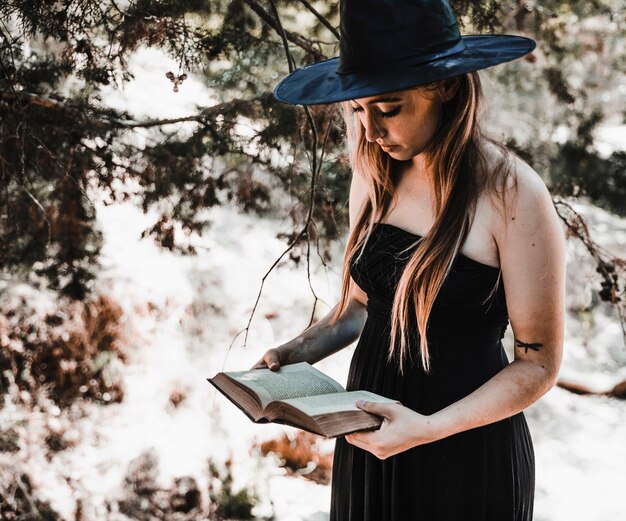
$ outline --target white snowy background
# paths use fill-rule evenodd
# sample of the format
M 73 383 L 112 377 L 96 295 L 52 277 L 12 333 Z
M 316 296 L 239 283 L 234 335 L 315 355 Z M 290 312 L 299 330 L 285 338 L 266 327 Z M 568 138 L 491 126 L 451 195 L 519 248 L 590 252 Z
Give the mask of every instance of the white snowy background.
M 275 235 L 290 228 L 290 221 L 277 216 L 260 219 L 225 205 L 207 212 L 212 224 L 203 236 L 193 239 L 199 255 L 183 257 L 158 248 L 149 240 L 140 240 L 141 232 L 157 219 L 156 214 L 145 214 L 131 203 L 113 204 L 93 193 L 104 243 L 96 292 L 109 295 L 124 308 L 125 346 L 130 361 L 119 367 L 126 391 L 123 402 L 104 407 L 93 405 L 86 416 L 73 419 L 71 434 L 77 445 L 47 460 L 44 448 L 37 442 L 38 417 L 30 415 L 33 440 L 15 455 L 30 470 L 39 494 L 67 519 L 73 519 L 78 497 L 84 498 L 86 519 L 106 519 L 105 499 L 119 496 L 129 461 L 153 448 L 159 457 L 160 481 L 167 488 L 176 476 L 193 475 L 201 487 L 206 484 L 206 460 L 224 461 L 231 457 L 236 488 L 246 486 L 262 498 L 253 513 L 281 521 L 321 521 L 327 519 L 331 488 L 285 474 L 275 461 L 250 450 L 254 441 L 272 438 L 290 428 L 274 425 L 255 425 L 213 389 L 205 379 L 223 370 L 237 370 L 250 367 L 265 351 L 294 337 L 306 327 L 313 304 L 305 267 L 283 263 L 268 277 L 250 329 L 247 347 L 242 348 L 243 334 L 228 348 L 235 334 L 246 325 L 264 273 L 286 247 Z M 625 518 L 626 507 L 626 401 L 596 396 L 578 396 L 556 387 L 526 412 L 536 452 L 536 521 L 613 521 Z M 607 306 L 596 306 L 590 314 L 577 311 L 588 305 L 597 282 L 593 264 L 575 239 L 569 239 L 568 266 L 568 318 L 562 376 L 604 390 L 626 378 L 626 350 L 615 313 Z M 114 107 L 130 107 L 138 117 L 172 117 L 190 114 L 196 105 L 210 104 L 210 95 L 199 81 L 190 76 L 177 95 L 163 75 L 169 59 L 152 50 L 136 54 L 130 67 L 137 78 L 121 92 L 111 90 L 106 101 Z M 586 204 L 574 205 L 588 219 L 595 239 L 616 254 L 626 256 L 626 221 Z M 337 301 L 342 244 L 334 245 L 331 270 L 324 269 L 314 257 L 312 279 L 315 290 L 328 305 L 318 304 L 317 318 L 322 318 Z M 319 368 L 345 384 L 352 347 L 321 362 Z M 597 135 L 604 151 L 625 147 L 624 127 L 612 123 Z M 25 412 L 9 405 L 0 411 L 1 422 L 24 419 Z M 41 306 L 54 305 L 30 287 L 15 286 L 12 292 L 41 300 Z M 183 389 L 188 397 L 175 409 L 168 404 L 172 390 Z M 138 142 L 147 137 L 137 132 Z

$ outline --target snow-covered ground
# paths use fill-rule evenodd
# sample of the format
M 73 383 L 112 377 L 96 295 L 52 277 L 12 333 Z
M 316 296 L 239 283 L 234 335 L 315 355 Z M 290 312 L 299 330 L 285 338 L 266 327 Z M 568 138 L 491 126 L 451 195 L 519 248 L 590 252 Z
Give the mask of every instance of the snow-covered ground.
M 128 391 L 124 403 L 107 407 L 106 431 L 111 433 L 111 449 L 101 453 L 106 460 L 112 453 L 121 464 L 153 445 L 159 451 L 165 481 L 179 475 L 202 475 L 209 457 L 222 460 L 232 456 L 236 486 L 252 485 L 266 501 L 257 510 L 258 515 L 276 514 L 276 519 L 316 519 L 315 512 L 324 511 L 329 501 L 329 489 L 304 480 L 286 477 L 273 460 L 261 461 L 248 453 L 253 441 L 274 437 L 288 429 L 273 425 L 255 426 L 237 409 L 215 392 L 206 379 L 223 370 L 238 370 L 252 366 L 266 349 L 293 337 L 306 327 L 312 306 L 305 270 L 281 266 L 268 278 L 252 323 L 247 347 L 243 348 L 243 334 L 229 347 L 237 331 L 245 327 L 258 291 L 261 277 L 285 247 L 275 236 L 282 223 L 241 215 L 229 208 L 214 209 L 210 215 L 213 224 L 210 230 L 197 244 L 199 253 L 198 257 L 182 257 L 160 250 L 148 242 L 137 239 L 146 225 L 145 216 L 130 206 L 110 206 L 99 210 L 106 239 L 102 256 L 110 261 L 104 275 L 106 287 L 130 310 L 145 308 L 148 301 L 157 312 L 133 320 L 140 333 L 131 348 L 134 360 L 126 377 Z M 315 290 L 329 302 L 334 302 L 337 276 L 320 270 L 314 276 Z M 348 361 L 346 353 L 321 367 L 331 375 L 343 380 Z M 186 389 L 187 398 L 174 412 L 167 405 L 170 392 L 178 388 Z M 330 309 L 319 303 L 322 315 Z
M 289 221 L 244 215 L 226 206 L 209 211 L 212 227 L 196 241 L 198 256 L 182 257 L 160 249 L 139 235 L 157 219 L 128 204 L 105 205 L 98 202 L 98 222 L 104 234 L 102 265 L 96 291 L 112 296 L 124 309 L 128 363 L 122 369 L 126 393 L 122 404 L 88 407 L 89 415 L 73 420 L 75 447 L 55 454 L 48 462 L 42 450 L 17 455 L 36 477 L 37 491 L 68 519 L 73 519 L 77 497 L 83 498 L 86 519 L 106 519 L 105 500 L 119 496 L 129 462 L 151 448 L 159 457 L 160 479 L 168 487 L 175 476 L 192 475 L 205 490 L 207 461 L 233 459 L 234 487 L 250 486 L 262 499 L 254 514 L 282 521 L 321 521 L 327 518 L 331 488 L 286 475 L 271 458 L 263 458 L 250 449 L 255 440 L 271 438 L 291 429 L 275 425 L 253 425 L 242 413 L 215 392 L 205 379 L 220 371 L 248 368 L 268 349 L 294 337 L 307 326 L 313 303 L 305 268 L 283 263 L 267 279 L 250 330 L 246 348 L 242 347 L 243 335 L 239 335 L 230 351 L 229 346 L 236 333 L 246 326 L 263 275 L 286 246 L 275 235 L 289 228 Z M 536 521 L 615 521 L 626 513 L 626 402 L 604 397 L 577 396 L 556 387 L 528 410 L 527 416 L 535 444 L 537 473 L 535 515 Z M 574 239 L 570 239 L 567 336 L 562 375 L 604 390 L 626 377 L 626 351 L 615 315 L 602 306 L 586 313 L 595 279 L 594 268 Z M 192 109 L 189 93 L 199 105 L 207 102 L 203 88 L 190 77 L 177 96 L 159 73 L 152 82 L 163 81 L 166 102 L 128 90 L 123 97 L 111 97 L 111 103 L 121 107 L 142 98 L 141 112 L 151 117 L 185 115 Z M 577 206 L 591 222 L 595 238 L 625 257 L 626 222 L 589 206 Z M 322 318 L 337 301 L 342 245 L 334 245 L 332 270 L 326 271 L 314 257 L 313 287 L 326 303 L 318 303 L 317 317 Z M 345 383 L 351 352 L 349 348 L 321 362 L 319 368 Z M 138 57 L 137 81 L 146 81 L 140 69 L 150 70 L 155 58 L 148 53 Z M 168 403 L 172 391 L 182 391 L 187 397 L 176 409 Z M 5 410 L 1 413 L 18 418 L 21 412 Z
M 299 478 L 285 476 L 272 459 L 249 452 L 254 441 L 274 437 L 290 428 L 274 425 L 254 425 L 205 381 L 221 370 L 249 368 L 266 349 L 294 337 L 307 326 L 312 304 L 305 268 L 283 265 L 268 277 L 245 350 L 240 335 L 229 353 L 228 347 L 235 333 L 246 325 L 263 274 L 285 247 L 274 236 L 283 223 L 275 219 L 258 219 L 225 207 L 211 211 L 212 227 L 199 242 L 205 246 L 197 257 L 179 257 L 138 238 L 150 218 L 128 204 L 99 208 L 99 221 L 104 232 L 103 269 L 98 287 L 123 305 L 127 317 L 129 362 L 122 372 L 127 391 L 123 403 L 91 408 L 90 415 L 75 422 L 81 441 L 74 449 L 60 452 L 48 464 L 33 455 L 33 470 L 38 469 L 40 485 L 55 508 L 71 518 L 76 493 L 66 482 L 66 476 L 80 490 L 94 516 L 103 512 L 104 498 L 119 497 L 121 483 L 129 462 L 146 450 L 155 449 L 159 457 L 162 486 L 170 486 L 175 476 L 191 475 L 204 485 L 208 458 L 220 462 L 232 456 L 235 487 L 248 486 L 264 498 L 254 513 L 280 520 L 326 520 L 331 489 Z M 624 465 L 626 461 L 626 402 L 604 397 L 576 396 L 557 387 L 527 411 L 537 458 L 536 520 L 541 521 L 616 521 L 626 510 Z M 592 317 L 585 316 L 584 325 L 570 312 L 563 372 L 568 378 L 607 388 L 618 379 L 625 379 L 626 355 L 618 323 L 597 308 Z M 608 242 L 624 245 L 626 223 L 598 210 L 580 206 Z M 315 289 L 331 306 L 337 301 L 339 276 L 326 271 L 317 262 L 312 278 Z M 570 239 L 570 281 L 578 279 L 580 291 L 591 291 L 584 283 L 588 268 L 574 241 Z M 351 348 L 323 361 L 319 366 L 341 382 L 345 381 Z M 188 396 L 176 410 L 167 404 L 171 391 L 183 388 Z M 574 294 L 569 301 L 576 306 L 585 295 Z M 333 266 L 338 267 L 340 248 L 338 244 Z M 318 316 L 323 316 L 329 309 L 321 305 Z

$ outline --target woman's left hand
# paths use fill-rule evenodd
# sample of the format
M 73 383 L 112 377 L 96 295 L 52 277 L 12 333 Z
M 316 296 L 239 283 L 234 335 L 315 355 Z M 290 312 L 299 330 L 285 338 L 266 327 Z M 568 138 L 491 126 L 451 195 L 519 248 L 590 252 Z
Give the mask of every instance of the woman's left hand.
M 359 400 L 355 404 L 361 409 L 384 418 L 383 422 L 379 430 L 373 431 L 363 431 L 345 435 L 346 441 L 373 454 L 380 459 L 385 459 L 416 446 L 434 441 L 440 438 L 435 425 L 430 416 L 422 415 L 400 404 L 387 404 Z

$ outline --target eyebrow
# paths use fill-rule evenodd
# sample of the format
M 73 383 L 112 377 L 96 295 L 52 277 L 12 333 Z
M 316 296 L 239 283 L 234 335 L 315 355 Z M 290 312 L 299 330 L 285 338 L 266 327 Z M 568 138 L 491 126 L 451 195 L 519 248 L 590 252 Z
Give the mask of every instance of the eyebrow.
M 384 96 L 379 96 L 367 102 L 366 105 L 369 105 L 377 103 L 386 103 L 397 102 L 402 101 L 402 98 L 395 96 L 386 96 L 382 95 Z
M 367 102 L 367 106 L 375 103 L 387 103 L 401 101 L 401 98 L 392 96 L 379 96 Z

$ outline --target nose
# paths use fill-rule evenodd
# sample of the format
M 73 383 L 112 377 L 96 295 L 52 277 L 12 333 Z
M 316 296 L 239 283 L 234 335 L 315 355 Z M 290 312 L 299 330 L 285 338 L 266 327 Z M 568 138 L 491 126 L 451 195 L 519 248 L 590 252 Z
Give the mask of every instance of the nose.
M 368 142 L 375 142 L 379 138 L 383 137 L 385 133 L 385 130 L 380 121 L 374 116 L 370 113 L 363 119 L 363 123 L 365 131 L 365 136 Z

